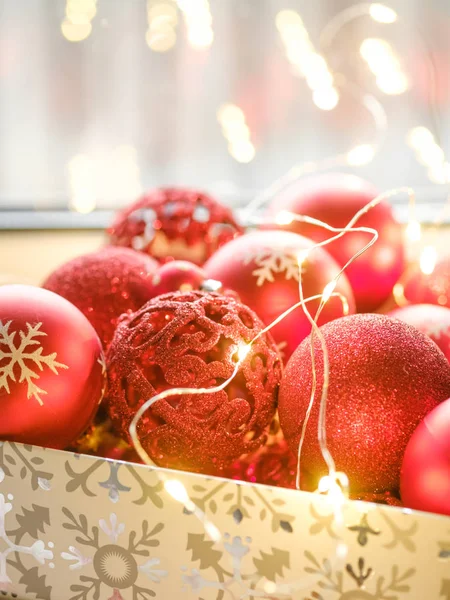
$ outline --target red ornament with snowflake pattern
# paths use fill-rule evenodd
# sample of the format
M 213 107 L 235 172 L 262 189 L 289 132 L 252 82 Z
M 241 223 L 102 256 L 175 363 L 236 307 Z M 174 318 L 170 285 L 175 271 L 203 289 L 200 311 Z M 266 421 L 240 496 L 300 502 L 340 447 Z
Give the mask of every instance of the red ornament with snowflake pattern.
M 0 439 L 62 449 L 68 446 L 85 430 L 96 412 L 103 395 L 106 379 L 106 366 L 103 358 L 101 342 L 92 326 L 83 314 L 72 304 L 55 293 L 32 286 L 9 285 L 0 287 L 0 402 L 1 406 Z
M 129 426 L 136 412 L 145 401 L 165 389 L 178 387 L 209 388 L 226 381 L 235 371 L 239 350 L 256 337 L 264 326 L 255 313 L 241 303 L 223 295 L 193 291 L 188 293 L 177 292 L 156 297 L 134 314 L 122 317 L 108 352 L 108 412 L 117 430 L 130 441 Z M 270 335 L 263 335 L 257 339 L 240 365 L 233 379 L 224 390 L 214 393 L 175 396 L 156 402 L 143 417 L 137 427 L 141 443 L 154 462 L 161 466 L 216 474 L 238 456 L 252 451 L 263 444 L 275 411 L 278 387 L 281 376 L 281 358 Z
M 282 231 L 257 231 L 249 233 L 230 242 L 215 253 L 204 266 L 208 278 L 220 281 L 224 287 L 232 289 L 237 293 L 242 302 L 254 310 L 267 326 L 285 311 L 299 302 L 299 275 L 298 256 L 311 248 L 314 242 L 295 233 Z M 304 299 L 322 294 L 326 286 L 338 273 L 340 269 L 332 257 L 323 248 L 315 248 L 302 263 L 302 283 Z M 299 344 L 311 332 L 311 325 L 300 306 L 270 330 L 285 359 L 289 357 Z M 319 325 L 340 317 L 345 314 L 342 300 L 337 297 L 331 297 L 326 304 L 319 318 Z M 349 312 L 354 312 L 353 294 L 345 274 L 340 278 L 335 290 L 346 298 Z M 308 310 L 314 316 L 319 305 L 319 299 L 307 303 Z
M 163 262 L 169 259 L 188 260 L 200 266 L 221 246 L 242 233 L 242 229 L 236 221 L 231 210 L 221 204 L 211 196 L 197 190 L 182 188 L 161 188 L 150 191 L 141 198 L 124 209 L 118 212 L 108 232 L 111 244 L 129 247 L 146 253 Z

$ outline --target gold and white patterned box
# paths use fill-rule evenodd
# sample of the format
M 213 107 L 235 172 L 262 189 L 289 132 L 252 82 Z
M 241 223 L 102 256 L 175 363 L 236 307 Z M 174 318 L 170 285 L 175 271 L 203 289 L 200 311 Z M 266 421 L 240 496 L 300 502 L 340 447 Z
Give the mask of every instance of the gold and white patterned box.
M 303 600 L 450 600 L 450 518 L 360 502 L 347 502 L 342 509 L 343 522 L 338 522 L 329 499 L 317 495 L 188 474 L 6 442 L 0 447 L 0 591 L 0 597 L 45 600 L 216 600 L 261 598 Z

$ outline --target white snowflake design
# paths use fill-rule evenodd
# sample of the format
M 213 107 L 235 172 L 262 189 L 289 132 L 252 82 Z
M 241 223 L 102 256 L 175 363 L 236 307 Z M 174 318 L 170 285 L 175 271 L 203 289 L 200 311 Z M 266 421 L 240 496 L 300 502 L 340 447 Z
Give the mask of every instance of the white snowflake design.
M 260 287 L 266 282 L 273 283 L 275 280 L 274 275 L 277 274 L 285 273 L 285 279 L 288 280 L 292 279 L 298 282 L 301 270 L 299 266 L 299 262 L 295 250 L 287 248 L 257 248 L 246 253 L 243 260 L 244 264 L 247 265 L 253 261 L 257 267 L 252 273 L 257 279 L 257 286 Z
M 9 502 L 5 499 L 4 494 L 0 494 L 0 539 L 7 545 L 6 549 L 0 552 L 0 589 L 4 589 L 4 586 L 12 582 L 7 573 L 7 559 L 10 554 L 15 552 L 25 554 L 32 555 L 37 562 L 42 565 L 48 560 L 53 560 L 53 552 L 45 548 L 45 544 L 42 540 L 37 540 L 30 546 L 25 546 L 14 544 L 8 537 L 5 524 L 6 516 L 12 509 L 12 504 L 13 496 L 9 493 L 7 498 Z M 49 547 L 53 547 L 53 543 L 49 543 Z M 49 566 L 54 566 L 52 562 Z
M 45 332 L 41 331 L 42 323 L 40 322 L 34 325 L 27 323 L 27 331 L 10 331 L 12 320 L 3 324 L 0 320 L 0 361 L 8 360 L 5 366 L 0 367 L 0 390 L 4 389 L 9 394 L 9 381 L 17 382 L 15 371 L 16 364 L 20 369 L 20 375 L 18 383 L 26 382 L 28 387 L 27 392 L 27 399 L 34 397 L 43 406 L 42 395 L 47 395 L 46 391 L 37 386 L 33 380 L 40 378 L 39 374 L 27 365 L 25 361 L 32 362 L 37 369 L 42 372 L 46 366 L 58 376 L 58 369 L 68 369 L 67 365 L 57 362 L 57 352 L 43 356 L 43 348 L 35 338 L 48 336 Z M 19 332 L 20 343 L 17 347 L 14 340 Z M 29 347 L 38 345 L 31 352 Z M 2 347 L 7 346 L 6 352 Z
M 449 335 L 449 328 L 448 324 L 443 324 L 438 322 L 434 322 L 429 324 L 426 331 L 429 336 L 435 339 L 440 340 L 442 336 Z

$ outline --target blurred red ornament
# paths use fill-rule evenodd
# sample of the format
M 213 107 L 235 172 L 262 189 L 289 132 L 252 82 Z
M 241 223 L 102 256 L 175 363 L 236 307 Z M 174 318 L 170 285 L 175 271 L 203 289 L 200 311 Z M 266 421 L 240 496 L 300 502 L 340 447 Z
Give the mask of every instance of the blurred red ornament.
M 403 236 L 400 224 L 395 220 L 389 202 L 382 201 L 359 219 L 353 227 L 366 227 L 375 229 L 379 235 L 377 242 L 349 266 L 345 272 L 353 289 L 356 307 L 359 312 L 370 312 L 376 309 L 388 298 L 405 267 Z M 334 173 L 305 178 L 275 197 L 269 209 L 268 216 L 275 221 L 282 210 L 317 219 L 337 228 L 344 228 L 357 212 L 377 196 L 377 190 L 368 182 L 354 175 Z M 346 234 L 325 248 L 342 267 L 373 238 L 372 234 L 360 232 Z M 318 242 L 331 238 L 334 234 L 318 226 L 294 221 L 286 225 L 279 225 L 280 228 L 298 233 Z
M 69 302 L 54 293 L 33 286 L 12 285 L 0 287 L 0 400 L 1 404 L 0 439 L 9 440 L 55 448 L 64 448 L 71 444 L 88 426 L 101 401 L 106 382 L 105 365 L 100 341 L 94 329 L 80 311 Z
M 267 326 L 285 311 L 299 301 L 299 255 L 312 247 L 312 241 L 293 233 L 281 231 L 258 231 L 249 233 L 234 240 L 216 252 L 204 266 L 208 278 L 220 281 L 225 287 L 233 289 L 244 303 L 254 310 Z M 323 293 L 325 286 L 336 276 L 340 269 L 332 257 L 323 249 L 316 247 L 302 263 L 302 285 L 305 298 Z M 270 330 L 285 358 L 289 357 L 299 344 L 311 332 L 311 326 L 300 307 Z M 344 315 L 343 302 L 337 297 L 331 297 L 324 307 L 319 320 L 320 325 Z M 335 290 L 346 297 L 350 312 L 354 311 L 353 293 L 344 274 L 340 279 Z M 313 317 L 319 304 L 319 300 L 307 303 L 308 309 Z
M 108 230 L 112 245 L 126 246 L 149 254 L 159 260 L 164 261 L 168 258 L 187 260 L 200 265 L 219 247 L 240 234 L 242 230 L 235 220 L 232 211 L 207 194 L 195 190 L 179 188 L 154 189 L 117 214 L 112 225 Z
M 236 460 L 226 472 L 226 477 L 237 480 L 295 489 L 296 485 L 296 475 L 297 459 L 290 450 L 285 439 L 281 436 L 279 439 L 265 445 L 252 454 Z
M 412 305 L 400 308 L 393 311 L 388 315 L 394 318 L 397 318 L 415 327 L 431 338 L 443 352 L 450 363 L 450 309 L 444 307 L 428 304 L 420 304 L 418 305 Z
M 438 260 L 431 274 L 426 274 L 421 271 L 419 267 L 410 270 L 406 276 L 402 286 L 403 301 L 407 303 L 416 304 L 434 304 L 450 308 L 450 256 L 446 256 Z
M 415 509 L 450 515 L 450 399 L 447 399 L 427 415 L 419 425 L 411 438 L 405 451 L 401 473 L 401 496 L 405 506 Z
M 326 415 L 326 426 L 328 447 L 339 469 L 349 476 L 351 493 L 367 492 L 380 493 L 399 488 L 400 467 L 405 448 L 414 430 L 427 413 L 450 395 L 450 366 L 442 353 L 430 339 L 412 326 L 386 315 L 351 315 L 321 327 L 329 353 L 330 374 Z M 285 437 L 293 452 L 297 451 L 302 427 L 310 398 L 312 376 L 310 342 L 307 338 L 292 356 L 284 372 L 279 395 L 279 419 Z M 302 469 L 314 477 L 316 489 L 321 476 L 327 473 L 318 442 L 318 420 L 321 385 L 323 381 L 323 355 L 317 338 L 314 346 L 318 388 L 302 451 L 301 461 Z
M 154 274 L 151 280 L 151 298 L 171 292 L 178 291 L 186 292 L 200 289 L 206 278 L 206 274 L 202 268 L 190 262 L 181 260 L 174 260 L 160 266 Z
M 106 349 L 112 339 L 119 317 L 122 313 L 135 311 L 152 297 L 152 276 L 159 265 L 154 259 L 127 248 L 108 247 L 73 259 L 59 267 L 44 281 L 43 287 L 58 294 L 73 303 L 89 320 L 97 332 Z
M 129 426 L 138 408 L 148 399 L 165 389 L 179 387 L 212 387 L 229 378 L 234 371 L 240 350 L 262 330 L 262 324 L 253 311 L 232 299 L 213 293 L 191 292 L 187 293 L 177 292 L 155 298 L 134 314 L 122 317 L 108 353 L 108 411 L 118 432 L 129 439 Z M 161 466 L 215 473 L 240 455 L 254 450 L 264 442 L 275 411 L 278 387 L 281 376 L 281 360 L 271 337 L 264 334 L 255 342 L 242 362 L 235 377 L 225 390 L 218 393 L 176 396 L 157 402 L 145 413 L 138 426 L 141 443 L 154 462 Z

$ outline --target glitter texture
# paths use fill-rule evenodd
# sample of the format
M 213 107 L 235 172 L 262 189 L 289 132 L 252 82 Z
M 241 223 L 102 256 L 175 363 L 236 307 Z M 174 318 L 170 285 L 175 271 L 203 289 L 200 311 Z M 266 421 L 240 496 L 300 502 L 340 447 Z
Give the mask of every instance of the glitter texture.
M 214 293 L 193 292 L 186 293 L 178 292 L 157 297 L 133 314 L 122 317 L 110 347 L 107 359 L 109 380 L 108 411 L 117 430 L 127 437 L 130 423 L 137 409 L 149 398 L 167 388 L 184 387 L 213 387 L 231 376 L 236 365 L 238 348 L 252 340 L 262 330 L 262 323 L 253 311 L 233 299 Z M 156 402 L 140 421 L 138 429 L 142 445 L 153 460 L 161 466 L 215 473 L 242 454 L 251 452 L 264 443 L 268 429 L 275 412 L 278 388 L 281 377 L 281 358 L 270 336 L 265 334 L 255 342 L 233 381 L 222 392 L 211 394 L 175 396 Z
M 381 315 L 351 315 L 321 327 L 329 352 L 330 378 L 326 418 L 328 446 L 339 470 L 345 471 L 349 478 L 351 491 L 380 493 L 390 490 L 398 490 L 401 463 L 406 446 L 416 427 L 429 411 L 450 395 L 450 366 L 442 353 L 430 339 L 413 327 L 398 320 Z M 310 398 L 312 375 L 310 349 L 310 338 L 301 344 L 288 363 L 280 386 L 279 407 L 280 424 L 292 451 L 297 451 L 302 425 Z M 308 427 L 302 454 L 302 468 L 312 476 L 316 483 L 326 471 L 317 440 L 319 400 L 323 378 L 323 356 L 317 338 L 315 346 L 318 391 Z
M 109 247 L 78 257 L 57 268 L 44 282 L 43 287 L 56 293 L 73 303 L 89 320 L 97 332 L 106 349 L 113 336 L 119 315 L 137 310 L 152 296 L 152 276 L 159 265 L 154 259 L 129 249 Z
M 112 225 L 108 230 L 110 241 L 114 245 L 130 247 L 148 254 L 162 261 L 168 258 L 188 260 L 200 265 L 222 245 L 243 232 L 235 220 L 231 210 L 223 206 L 211 196 L 195 190 L 179 188 L 168 188 L 166 189 L 155 189 L 118 213 Z

